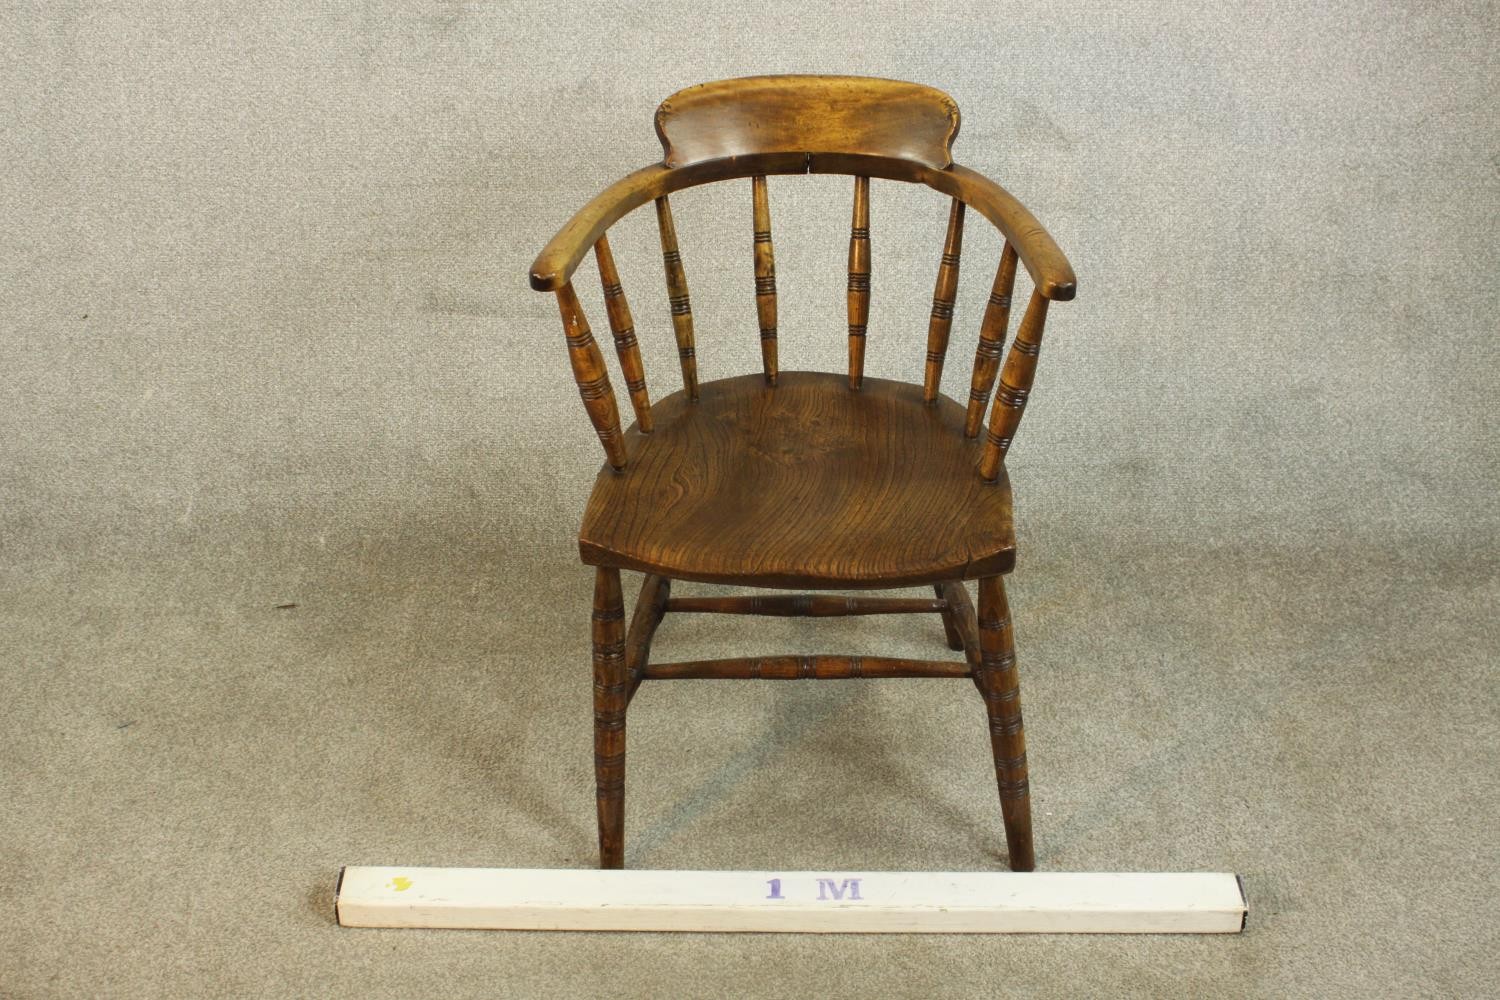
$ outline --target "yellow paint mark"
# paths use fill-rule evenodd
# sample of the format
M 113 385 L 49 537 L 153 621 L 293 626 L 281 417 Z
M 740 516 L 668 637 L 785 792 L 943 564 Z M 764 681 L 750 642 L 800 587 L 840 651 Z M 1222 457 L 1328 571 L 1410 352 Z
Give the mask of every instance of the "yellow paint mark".
M 412 884 L 409 878 L 402 876 L 398 876 L 393 878 L 390 884 L 396 892 L 401 892 L 411 888 Z

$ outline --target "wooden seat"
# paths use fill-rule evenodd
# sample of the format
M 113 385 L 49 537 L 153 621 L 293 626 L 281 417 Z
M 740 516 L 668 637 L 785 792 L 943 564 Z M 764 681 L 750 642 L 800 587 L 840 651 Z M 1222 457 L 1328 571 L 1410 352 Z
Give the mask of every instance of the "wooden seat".
M 628 462 L 623 472 L 601 470 L 584 516 L 579 542 L 584 562 L 713 583 L 841 589 L 899 587 L 1008 572 L 1015 562 L 1009 483 L 984 484 L 974 472 L 979 443 L 963 436 L 964 409 L 945 397 L 928 406 L 919 386 L 867 377 L 860 392 L 851 392 L 843 375 L 784 371 L 773 388 L 758 374 L 702 384 L 697 404 L 680 391 L 653 405 L 654 431 L 648 435 L 633 427 L 625 436 Z
M 625 713 L 644 680 L 747 679 L 970 678 L 985 706 L 1010 864 L 1017 871 L 1034 868 L 1028 772 L 1012 623 L 1002 580 L 1015 561 L 1010 486 L 1003 466 L 1031 392 L 1050 302 L 1072 299 L 1077 283 L 1066 258 L 1037 220 L 1001 186 L 951 160 L 959 110 L 947 94 L 918 84 L 850 77 L 784 76 L 722 81 L 689 88 L 663 101 L 655 118 L 664 160 L 623 177 L 575 213 L 535 260 L 531 286 L 556 295 L 574 379 L 605 456 L 579 535 L 583 561 L 596 567 L 592 618 L 596 797 L 601 866 L 624 865 Z M 831 172 L 853 176 L 847 283 L 848 369 L 841 373 L 781 372 L 769 177 Z M 669 612 L 802 616 L 928 613 L 941 614 L 947 643 L 963 660 L 918 660 L 877 656 L 769 656 L 663 663 L 650 661 L 653 635 Z M 700 385 L 688 274 L 668 196 L 690 186 L 748 178 L 746 284 L 759 328 L 762 372 Z M 937 268 L 920 385 L 864 377 L 865 344 L 879 240 L 871 236 L 872 180 L 918 183 L 947 196 L 947 229 Z M 652 402 L 631 313 L 606 233 L 616 220 L 653 202 L 683 389 Z M 972 210 L 1004 235 L 962 405 L 940 391 L 957 298 L 966 213 Z M 613 382 L 571 280 L 592 248 L 619 370 L 636 422 L 623 431 Z M 841 591 L 924 585 L 932 597 L 908 598 L 790 594 L 743 597 L 671 597 L 672 580 Z M 1032 283 L 1026 309 L 1001 367 L 1015 280 L 1023 270 Z M 627 627 L 620 573 L 626 568 L 646 574 Z M 977 612 L 965 584 L 977 582 Z

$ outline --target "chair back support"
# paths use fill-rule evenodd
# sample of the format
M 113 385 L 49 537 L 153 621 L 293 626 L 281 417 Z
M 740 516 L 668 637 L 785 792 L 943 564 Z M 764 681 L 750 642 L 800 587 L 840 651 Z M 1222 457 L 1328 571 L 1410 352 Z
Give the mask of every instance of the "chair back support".
M 753 155 L 872 154 L 903 160 L 940 170 L 952 164 L 951 144 L 959 129 L 959 110 L 951 97 L 936 89 L 912 83 L 870 78 L 815 76 L 766 76 L 713 82 L 690 87 L 667 98 L 659 107 L 654 122 L 665 151 L 664 164 L 671 168 Z
M 977 438 L 998 372 L 1000 384 L 976 465 L 982 480 L 996 483 L 1032 388 L 1049 302 L 1073 298 L 1077 284 L 1067 260 L 1040 224 L 999 185 L 953 162 L 950 145 L 960 129 L 958 107 L 947 94 L 918 84 L 854 77 L 782 76 L 720 81 L 688 88 L 662 102 L 655 117 L 665 161 L 630 174 L 596 197 L 570 220 L 538 257 L 530 274 L 533 288 L 555 292 L 578 390 L 612 469 L 623 470 L 628 456 L 607 368 L 570 282 L 574 271 L 591 246 L 597 261 L 612 337 L 640 433 L 652 433 L 651 405 L 631 314 L 608 243 L 607 230 L 621 217 L 650 200 L 655 204 L 670 308 L 686 396 L 695 401 L 699 394 L 691 300 L 668 195 L 679 189 L 734 178 L 750 177 L 754 285 L 765 381 L 773 387 L 778 381 L 777 298 L 767 174 L 840 173 L 854 176 L 848 271 L 848 385 L 853 392 L 861 389 L 871 292 L 870 177 L 925 184 L 950 196 L 948 224 L 938 267 L 927 340 L 922 398 L 937 401 L 954 317 L 966 208 L 973 208 L 1006 237 L 979 333 L 970 383 L 964 434 Z M 1034 289 L 1010 351 L 1000 365 L 1017 269 L 1025 265 Z

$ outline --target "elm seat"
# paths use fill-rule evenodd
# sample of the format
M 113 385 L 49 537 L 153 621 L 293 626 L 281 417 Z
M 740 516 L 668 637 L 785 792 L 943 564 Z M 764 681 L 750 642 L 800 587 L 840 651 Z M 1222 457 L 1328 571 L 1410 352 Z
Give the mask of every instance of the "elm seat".
M 625 435 L 628 462 L 621 473 L 606 467 L 599 473 L 580 531 L 580 551 L 586 565 L 609 565 L 702 582 L 843 589 L 909 586 L 1009 572 L 1015 557 L 1009 480 L 987 485 L 975 474 L 980 442 L 963 436 L 965 410 L 946 396 L 927 406 L 920 386 L 866 377 L 860 391 L 851 391 L 844 375 L 784 370 L 773 388 L 758 374 L 702 383 L 696 404 L 682 390 L 652 404 L 654 432 L 644 435 L 634 425 Z

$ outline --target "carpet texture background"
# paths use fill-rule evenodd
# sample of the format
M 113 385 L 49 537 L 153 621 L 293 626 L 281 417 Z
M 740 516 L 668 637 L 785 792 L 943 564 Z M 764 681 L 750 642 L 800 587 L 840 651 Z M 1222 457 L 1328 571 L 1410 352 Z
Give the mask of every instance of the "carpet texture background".
M 0 997 L 766 995 L 1475 996 L 1500 979 L 1497 472 L 1500 17 L 1494 4 L 850 4 L 687 7 L 657 1 L 549 7 L 508 4 L 8 5 L 1 12 L 0 267 Z M 650 114 L 675 89 L 711 78 L 800 70 L 916 79 L 950 91 L 965 113 L 957 157 L 1009 187 L 1049 228 L 1078 270 L 1078 300 L 1054 308 L 1035 398 L 1011 459 L 1021 557 L 1011 583 L 1031 751 L 1039 865 L 1051 870 L 1233 870 L 1246 876 L 1250 929 L 1235 938 L 716 937 L 351 931 L 332 923 L 332 882 L 343 863 L 581 867 L 594 863 L 587 618 L 592 575 L 577 563 L 573 533 L 600 456 L 571 383 L 552 300 L 525 287 L 529 261 L 567 216 L 613 178 L 659 157 Z M 962 682 L 648 686 L 632 708 L 627 862 L 659 868 L 999 869 L 1005 856 L 980 700 Z M 841 368 L 848 180 L 772 177 L 784 368 Z M 749 185 L 741 182 L 674 196 L 706 380 L 756 369 Z M 869 374 L 917 380 L 947 204 L 934 191 L 876 181 Z M 941 625 L 930 617 L 805 622 L 669 618 L 656 645 L 664 659 L 804 650 L 943 656 Z M 677 378 L 650 211 L 623 219 L 612 238 L 658 396 Z M 971 220 L 947 388 L 960 394 L 1000 239 Z M 605 324 L 592 262 L 578 284 L 597 328 Z

